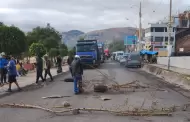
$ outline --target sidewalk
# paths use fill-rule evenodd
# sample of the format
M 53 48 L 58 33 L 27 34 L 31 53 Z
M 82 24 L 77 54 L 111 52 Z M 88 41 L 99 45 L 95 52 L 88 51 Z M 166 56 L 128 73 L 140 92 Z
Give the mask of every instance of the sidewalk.
M 17 76 L 17 80 L 21 88 L 26 87 L 26 86 L 34 84 L 36 80 L 36 72 L 29 72 L 26 76 L 18 77 Z M 0 87 L 0 95 L 5 94 L 8 88 L 8 84 L 6 85 L 5 85 L 2 87 Z M 57 70 L 56 68 L 52 68 L 51 71 L 52 76 L 54 77 L 58 75 L 59 75 L 58 73 L 57 75 Z M 60 74 L 62 74 L 68 71 L 69 71 L 69 70 L 68 66 L 63 66 L 62 69 L 63 67 L 63 72 L 61 73 Z M 13 90 L 17 89 L 16 85 L 13 83 L 12 86 L 12 90 Z M 47 79 L 49 79 L 49 77 L 47 74 Z M 43 74 L 44 76 L 44 71 Z
M 171 71 L 185 75 L 190 75 L 190 69 L 187 69 L 175 67 L 170 66 L 169 70 Z M 164 69 L 168 70 L 168 69 L 167 65 L 155 64 L 148 64 L 150 65 L 158 67 Z M 188 64 L 187 63 L 187 65 L 188 65 Z
M 164 81 L 169 83 L 172 84 L 177 87 L 181 87 L 183 89 L 190 90 L 190 70 L 186 69 L 179 68 L 175 67 L 170 67 L 169 71 L 166 65 L 152 64 L 145 64 L 142 68 L 142 70 L 154 75 L 157 77 L 158 77 L 164 80 Z M 189 94 L 188 96 L 190 97 Z

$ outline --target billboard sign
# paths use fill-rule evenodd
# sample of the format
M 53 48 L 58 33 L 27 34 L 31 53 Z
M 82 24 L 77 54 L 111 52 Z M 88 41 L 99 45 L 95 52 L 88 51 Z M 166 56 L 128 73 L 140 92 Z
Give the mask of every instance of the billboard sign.
M 133 45 L 137 43 L 137 36 L 126 36 L 124 40 L 124 45 Z

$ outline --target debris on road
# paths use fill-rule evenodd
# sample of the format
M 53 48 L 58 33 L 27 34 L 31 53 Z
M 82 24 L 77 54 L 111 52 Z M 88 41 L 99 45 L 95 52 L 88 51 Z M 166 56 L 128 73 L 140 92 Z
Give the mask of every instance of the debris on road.
M 94 92 L 99 92 L 103 93 L 108 91 L 108 86 L 107 85 L 99 84 L 95 84 L 94 87 Z
M 63 107 L 70 107 L 72 105 L 67 101 L 65 101 L 62 103 Z
M 117 84 L 117 85 L 113 84 L 111 85 L 97 84 L 94 85 L 94 92 L 102 92 L 103 93 L 108 91 L 109 90 L 113 90 L 118 91 L 122 89 L 132 88 L 135 89 L 146 88 L 150 88 L 147 86 L 143 86 L 138 83 L 137 82 L 139 81 L 134 81 L 129 83 L 123 84 L 119 84 L 121 85 Z
M 41 110 L 56 114 L 57 115 L 58 115 L 70 112 L 74 115 L 78 114 L 82 111 L 90 112 L 97 111 L 105 112 L 120 116 L 172 116 L 172 113 L 177 111 L 177 108 L 181 108 L 178 110 L 184 109 L 184 106 L 185 106 L 187 110 L 187 107 L 190 105 L 188 104 L 182 106 L 173 106 L 168 108 L 154 109 L 148 109 L 136 108 L 132 110 L 128 110 L 122 111 L 110 109 L 96 108 L 69 108 L 66 110 L 60 111 L 56 111 L 46 108 L 39 106 L 23 104 L 0 104 L 0 108 L 17 108 L 34 109 L 41 109 Z M 68 106 L 68 103 L 67 104 Z
M 74 82 L 74 79 L 72 78 L 66 78 L 65 77 L 64 82 Z
M 66 97 L 70 97 L 72 96 L 67 96 L 55 95 L 51 95 L 53 96 L 42 97 L 43 99 L 54 98 L 62 98 Z
M 112 99 L 104 96 L 101 96 L 100 99 L 104 101 L 110 100 Z

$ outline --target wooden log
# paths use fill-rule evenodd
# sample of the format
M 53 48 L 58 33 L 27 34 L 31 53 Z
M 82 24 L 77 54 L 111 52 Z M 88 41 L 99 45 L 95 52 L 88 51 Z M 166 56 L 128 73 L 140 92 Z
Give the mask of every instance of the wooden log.
M 108 87 L 105 85 L 100 84 L 96 84 L 95 86 L 94 84 L 94 92 L 99 92 L 103 93 L 108 91 Z

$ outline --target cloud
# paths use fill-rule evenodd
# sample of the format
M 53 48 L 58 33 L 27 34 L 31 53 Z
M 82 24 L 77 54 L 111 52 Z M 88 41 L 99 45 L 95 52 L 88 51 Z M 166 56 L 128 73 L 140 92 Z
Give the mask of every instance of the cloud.
M 47 23 L 51 23 L 51 25 L 60 31 L 67 31 L 73 29 L 78 29 L 86 32 L 94 30 L 99 29 L 114 27 L 120 27 L 129 26 L 138 27 L 138 23 L 139 19 L 138 18 L 139 4 L 140 0 L 5 0 L 0 5 L 0 17 L 2 22 L 9 25 L 13 24 L 19 27 L 25 31 L 29 31 L 33 28 L 37 26 L 46 26 Z M 163 19 L 169 15 L 169 0 L 142 0 L 142 17 L 143 27 L 146 27 L 148 23 L 155 22 Z M 188 7 L 187 5 L 190 1 L 188 0 L 173 0 L 173 14 L 176 14 L 179 9 L 181 11 Z

